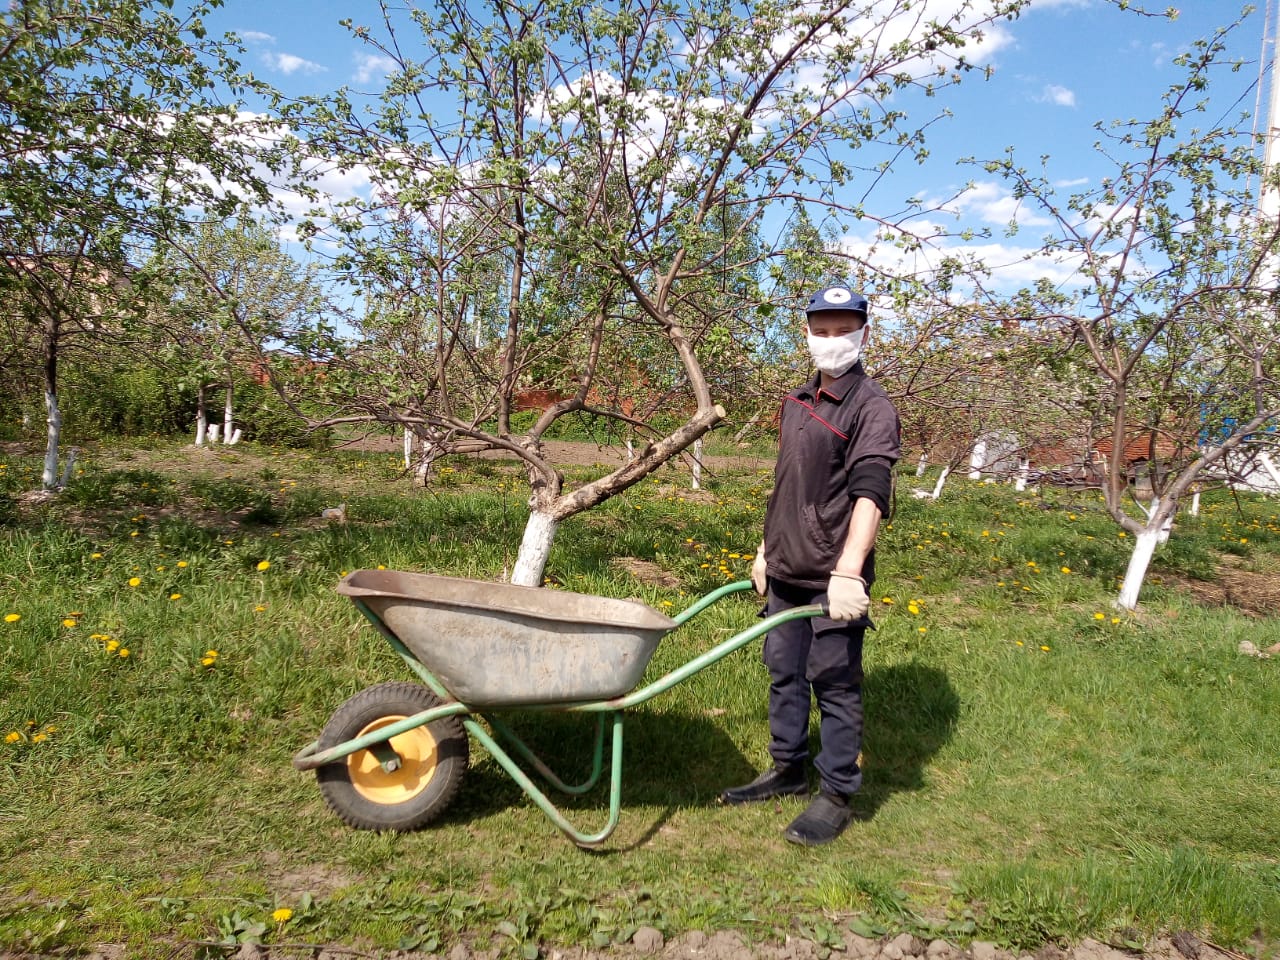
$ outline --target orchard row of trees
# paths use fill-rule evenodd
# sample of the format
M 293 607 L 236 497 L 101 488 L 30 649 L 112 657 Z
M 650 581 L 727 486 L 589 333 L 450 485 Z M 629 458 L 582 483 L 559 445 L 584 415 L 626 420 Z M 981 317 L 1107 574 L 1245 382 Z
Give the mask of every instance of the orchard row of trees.
M 236 39 L 207 36 L 205 4 L 177 13 L 167 0 L 15 0 L 0 23 L 0 381 L 39 384 L 49 429 L 44 484 L 58 484 L 59 361 L 77 351 L 130 350 L 196 396 L 203 442 L 206 412 L 250 370 L 313 427 L 363 423 L 412 433 L 423 463 L 477 445 L 506 450 L 526 465 L 531 513 L 512 581 L 538 585 L 557 526 L 643 478 L 714 429 L 768 424 L 782 392 L 806 374 L 796 307 L 815 286 L 842 277 L 873 293 L 873 369 L 901 407 L 908 450 L 953 467 L 980 437 L 1008 438 L 1022 460 L 1051 449 L 1082 458 L 1099 438 L 1112 441 L 1103 480 L 1107 509 L 1139 544 L 1119 601 L 1131 607 L 1160 534 L 1193 485 L 1219 473 L 1280 414 L 1274 378 L 1277 223 L 1257 213 L 1265 171 L 1246 119 L 1210 119 L 1203 97 L 1226 73 L 1222 31 L 1182 57 L 1183 79 L 1146 120 L 1099 127 L 1099 144 L 1115 174 L 1071 197 L 1010 154 L 983 164 L 1052 226 L 1033 256 L 1070 269 L 1070 283 L 1044 281 L 1010 295 L 988 264 L 954 252 L 923 274 L 885 263 L 904 263 L 942 240 L 912 233 L 931 210 L 874 192 L 887 166 L 927 161 L 924 132 L 937 117 L 913 115 L 900 105 L 945 104 L 947 89 L 965 79 L 986 32 L 1020 13 L 1026 0 L 647 3 L 578 4 L 560 0 L 441 0 L 420 11 L 382 4 L 378 21 L 346 26 L 394 67 L 381 94 L 287 100 L 241 69 Z M 542 440 L 567 416 L 603 418 L 636 439 L 635 455 L 613 471 L 569 487 Z M 1153 502 L 1133 502 L 1123 452 L 1134 435 L 1175 448 L 1171 471 L 1152 473 Z M 283 252 L 274 231 L 283 190 L 310 201 L 311 216 L 292 225 L 311 245 L 307 269 Z M 856 257 L 840 238 L 849 228 L 875 229 L 878 254 Z M 519 398 L 535 387 L 548 400 L 528 429 L 515 427 Z M 321 190 L 335 173 L 370 187 L 338 203 Z M 222 439 L 236 436 L 229 404 L 223 404 Z M 272 104 L 269 113 L 248 113 L 249 97 Z

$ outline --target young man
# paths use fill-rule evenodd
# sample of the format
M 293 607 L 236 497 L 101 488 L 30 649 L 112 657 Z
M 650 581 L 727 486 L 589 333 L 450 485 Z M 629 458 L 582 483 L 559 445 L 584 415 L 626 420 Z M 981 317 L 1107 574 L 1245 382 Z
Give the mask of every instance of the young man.
M 867 338 L 867 299 L 840 284 L 813 294 L 807 308 L 807 342 L 818 374 L 784 398 L 774 487 L 767 505 L 763 539 L 753 564 L 752 579 L 758 593 L 767 597 L 766 614 L 814 603 L 827 603 L 830 616 L 790 621 L 768 633 L 764 645 L 764 661 L 770 671 L 769 716 L 773 767 L 748 784 L 723 791 L 721 803 L 740 804 L 789 795 L 807 795 L 808 724 L 811 694 L 816 697 L 820 715 L 820 751 L 814 761 L 820 780 L 820 793 L 783 833 L 787 841 L 814 846 L 836 840 L 853 817 L 847 799 L 862 785 L 858 762 L 862 731 L 862 647 L 874 574 L 874 544 L 880 519 L 890 511 L 892 467 L 900 455 L 900 418 L 882 388 L 866 376 L 860 360 Z

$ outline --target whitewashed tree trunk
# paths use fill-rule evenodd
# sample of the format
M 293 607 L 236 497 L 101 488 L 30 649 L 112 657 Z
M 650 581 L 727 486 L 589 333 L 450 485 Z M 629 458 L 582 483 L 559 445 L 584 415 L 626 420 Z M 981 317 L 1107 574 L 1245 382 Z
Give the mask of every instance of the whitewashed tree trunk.
M 1189 514 L 1194 517 L 1199 516 L 1200 498 L 1200 492 L 1197 491 L 1193 493 L 1189 510 Z
M 943 468 L 930 498 L 935 501 L 939 498 L 946 480 L 950 472 L 950 465 Z
M 1024 460 L 1020 462 L 1017 476 L 1015 482 L 1015 492 L 1022 492 L 1026 490 L 1030 460 Z
M 404 430 L 403 444 L 404 460 L 404 467 L 406 470 L 410 468 L 412 463 L 413 433 L 407 426 Z
M 926 453 L 921 453 L 918 463 L 915 475 L 918 478 L 923 476 L 927 468 L 928 460 Z
M 703 440 L 700 438 L 693 443 L 693 450 L 692 479 L 691 481 L 692 489 L 697 490 L 701 489 L 701 485 L 703 445 Z
M 981 477 L 981 468 L 985 462 L 987 445 L 985 440 L 979 440 L 974 445 L 970 459 L 970 471 L 968 475 L 970 480 L 979 480 Z
M 233 388 L 229 382 L 225 393 L 224 414 L 222 436 L 224 444 L 233 444 L 237 441 L 233 438 Z
M 1158 543 L 1162 544 L 1167 542 L 1171 532 L 1173 521 L 1173 514 L 1171 513 L 1155 530 L 1157 537 Z M 1154 497 L 1149 508 L 1144 508 L 1148 521 L 1149 527 L 1161 505 L 1161 501 L 1159 497 Z
M 625 446 L 627 454 L 627 460 L 629 462 L 635 459 L 635 454 L 634 445 L 632 440 L 629 436 L 625 442 Z
M 58 486 L 59 489 L 65 489 L 70 481 L 79 452 L 79 448 L 73 446 L 68 449 L 66 460 Z
M 208 425 L 207 434 L 208 442 L 211 444 L 217 444 L 219 439 L 220 425 L 216 423 L 213 423 Z
M 242 428 L 236 427 L 230 439 L 225 441 L 231 445 L 238 444 L 241 440 L 243 435 Z
M 197 391 L 197 411 L 195 445 L 204 446 L 208 433 L 208 421 L 205 386 L 201 384 Z
M 1136 609 L 1139 594 L 1159 539 L 1159 529 L 1145 529 L 1136 536 L 1133 550 L 1116 604 L 1118 607 L 1128 610 Z
M 515 565 L 510 578 L 512 584 L 537 587 L 542 585 L 543 575 L 550 551 L 558 526 L 558 521 L 553 518 L 551 514 L 533 510 L 529 516 Z
M 1158 530 L 1158 542 L 1161 544 L 1167 543 L 1170 537 L 1176 510 L 1168 515 L 1161 523 Z
M 56 390 L 46 386 L 45 395 L 47 435 L 47 442 L 42 474 L 42 487 L 46 490 L 56 489 L 58 476 L 59 448 L 62 419 Z

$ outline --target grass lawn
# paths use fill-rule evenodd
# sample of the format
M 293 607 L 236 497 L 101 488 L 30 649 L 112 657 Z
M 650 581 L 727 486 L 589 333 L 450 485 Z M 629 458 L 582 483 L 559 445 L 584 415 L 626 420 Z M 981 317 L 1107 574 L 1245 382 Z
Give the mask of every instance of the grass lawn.
M 19 501 L 36 483 L 38 457 L 10 448 L 0 460 L 0 947 L 35 951 L 125 941 L 133 957 L 167 957 L 179 941 L 329 942 L 445 951 L 460 939 L 530 957 L 557 945 L 608 945 L 647 923 L 667 933 L 731 928 L 760 941 L 794 934 L 833 943 L 841 929 L 987 939 L 1021 948 L 1094 936 L 1120 945 L 1187 928 L 1233 949 L 1272 954 L 1280 933 L 1280 661 L 1239 654 L 1244 639 L 1263 650 L 1280 640 L 1280 503 L 1208 493 L 1200 517 L 1181 516 L 1132 617 L 1110 607 L 1129 551 L 1093 492 L 1046 490 L 1043 496 L 952 480 L 937 504 L 903 497 L 884 533 L 867 650 L 865 776 L 858 821 L 836 845 L 808 851 L 782 841 L 801 800 L 726 810 L 713 802 L 721 788 L 747 780 L 767 761 L 766 675 L 755 643 L 627 714 L 621 825 L 598 853 L 573 847 L 477 743 L 460 796 L 436 824 L 411 834 L 352 831 L 326 808 L 313 777 L 289 764 L 344 700 L 369 685 L 413 676 L 334 584 L 345 571 L 381 566 L 497 580 L 514 561 L 525 517 L 523 482 L 510 462 L 458 459 L 426 491 L 399 477 L 395 454 L 319 454 L 246 447 L 204 451 L 164 444 L 88 449 L 71 486 L 50 505 Z M 562 527 L 547 570 L 550 588 L 637 599 L 670 613 L 747 572 L 760 532 L 768 471 L 722 472 L 691 492 L 685 471 L 668 470 Z M 739 593 L 664 638 L 647 674 L 653 678 L 756 622 L 755 597 Z M 508 720 L 541 756 L 571 779 L 589 766 L 594 722 L 581 716 L 522 712 Z M 582 828 L 604 823 L 608 785 L 560 806 Z M 320 520 L 322 508 L 347 503 L 345 525 Z

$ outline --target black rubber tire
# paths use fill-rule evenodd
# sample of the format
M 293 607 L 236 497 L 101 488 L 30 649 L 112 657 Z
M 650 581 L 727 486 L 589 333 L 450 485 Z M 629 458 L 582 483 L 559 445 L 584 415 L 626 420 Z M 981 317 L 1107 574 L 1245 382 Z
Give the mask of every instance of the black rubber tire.
M 469 759 L 469 741 L 459 716 L 443 718 L 404 734 L 428 755 L 412 766 L 408 761 L 398 774 L 385 776 L 370 766 L 377 764 L 369 751 L 360 751 L 339 761 L 317 768 L 317 779 L 326 803 L 345 823 L 358 829 L 408 831 L 420 828 L 439 816 L 453 800 L 461 785 Z M 319 749 L 323 750 L 351 740 L 381 721 L 410 716 L 439 705 L 444 702 L 425 686 L 407 682 L 390 682 L 364 689 L 338 707 L 319 736 Z M 405 780 L 411 788 L 403 801 L 393 802 L 392 798 L 399 795 L 396 778 Z M 377 785 L 371 792 L 369 783 Z

